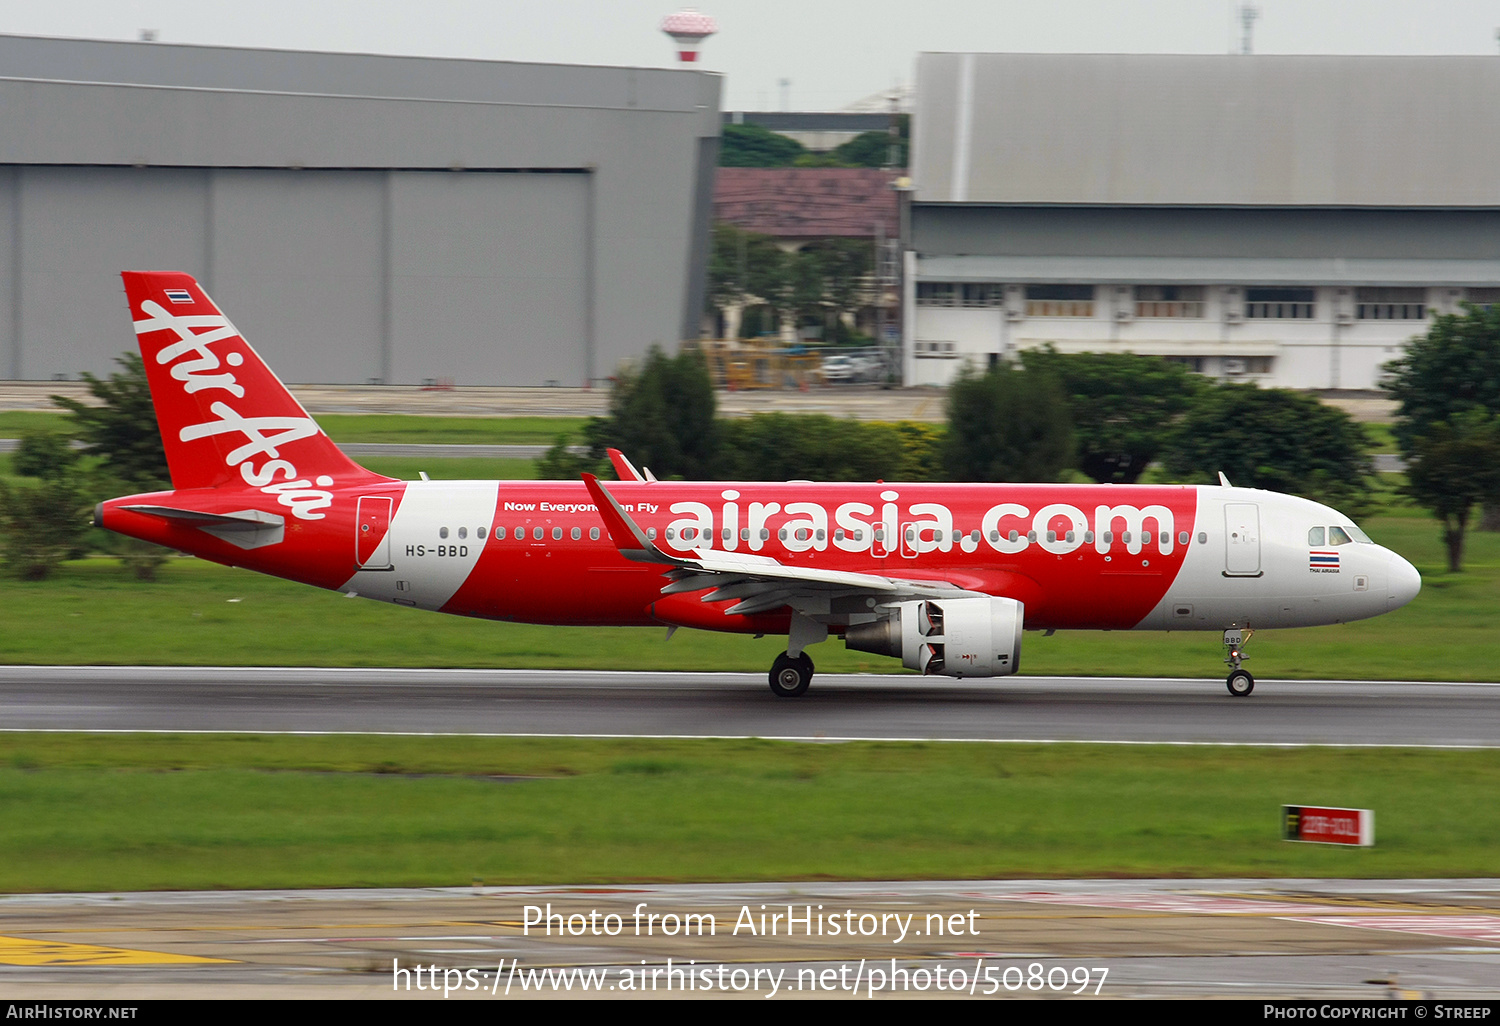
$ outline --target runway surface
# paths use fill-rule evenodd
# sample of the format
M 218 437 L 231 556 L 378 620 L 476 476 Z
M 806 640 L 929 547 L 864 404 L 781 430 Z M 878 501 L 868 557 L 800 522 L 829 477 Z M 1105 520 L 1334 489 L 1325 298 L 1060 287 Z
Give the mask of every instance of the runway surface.
M 1153 880 L 1008 881 L 721 884 L 653 886 L 24 895 L 0 898 L 0 997 L 30 999 L 232 997 L 319 997 L 501 1000 L 540 996 L 734 996 L 766 998 L 883 996 L 972 997 L 1215 997 L 1337 1000 L 1424 997 L 1448 1001 L 1491 1001 L 1500 996 L 1500 881 Z
M 819 675 L 801 699 L 776 699 L 762 674 L 572 671 L 264 668 L 0 667 L 0 729 L 538 734 L 547 735 L 759 737 L 807 740 L 916 739 L 1292 744 L 1500 746 L 1500 685 L 1261 680 L 1249 698 L 1232 698 L 1220 680 L 1014 677 L 970 682 L 895 675 Z

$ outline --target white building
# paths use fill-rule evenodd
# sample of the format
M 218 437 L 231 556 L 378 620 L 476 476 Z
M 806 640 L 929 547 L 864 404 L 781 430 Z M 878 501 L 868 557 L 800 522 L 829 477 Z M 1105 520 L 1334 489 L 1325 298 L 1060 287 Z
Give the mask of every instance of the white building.
M 1177 358 L 1206 374 L 1299 388 L 1372 389 L 1384 364 L 1437 313 L 1459 310 L 1461 301 L 1500 302 L 1500 61 L 1485 57 L 1383 57 L 926 54 L 919 57 L 912 176 L 906 216 L 905 375 L 908 384 L 946 384 L 965 363 L 979 367 L 1022 349 L 1052 344 L 1062 351 L 1124 351 Z

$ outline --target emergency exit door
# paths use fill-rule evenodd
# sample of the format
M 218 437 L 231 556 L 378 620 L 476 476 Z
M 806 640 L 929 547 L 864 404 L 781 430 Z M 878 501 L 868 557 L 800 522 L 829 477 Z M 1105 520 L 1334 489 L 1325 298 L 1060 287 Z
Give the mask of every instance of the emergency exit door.
M 363 570 L 392 570 L 389 532 L 393 500 L 389 497 L 361 497 L 358 501 L 356 531 L 356 566 Z

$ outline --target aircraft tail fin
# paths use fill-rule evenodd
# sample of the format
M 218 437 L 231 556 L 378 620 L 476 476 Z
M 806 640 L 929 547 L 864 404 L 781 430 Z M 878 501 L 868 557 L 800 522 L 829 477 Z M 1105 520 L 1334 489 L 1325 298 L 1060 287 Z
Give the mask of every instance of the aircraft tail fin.
M 315 503 L 323 488 L 378 477 L 347 458 L 328 438 L 191 275 L 179 272 L 125 271 L 122 276 L 175 489 L 246 486 L 306 497 Z

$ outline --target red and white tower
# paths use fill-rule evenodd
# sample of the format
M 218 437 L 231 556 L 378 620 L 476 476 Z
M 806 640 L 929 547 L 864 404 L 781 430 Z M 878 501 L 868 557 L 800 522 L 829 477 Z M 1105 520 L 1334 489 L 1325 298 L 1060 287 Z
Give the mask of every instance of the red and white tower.
M 698 48 L 703 40 L 717 31 L 716 23 L 712 18 L 691 8 L 687 8 L 663 18 L 660 27 L 662 31 L 672 37 L 677 46 L 679 62 L 690 63 L 696 62 L 698 55 Z

